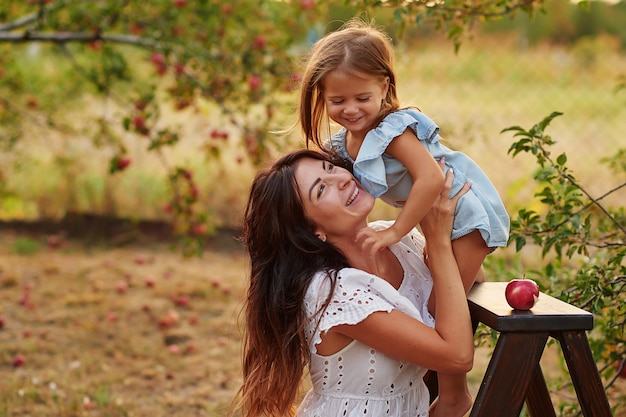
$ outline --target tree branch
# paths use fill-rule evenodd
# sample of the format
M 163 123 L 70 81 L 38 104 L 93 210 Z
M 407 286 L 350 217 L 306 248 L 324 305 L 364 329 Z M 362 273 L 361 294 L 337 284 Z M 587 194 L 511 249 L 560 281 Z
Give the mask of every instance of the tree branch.
M 0 32 L 0 43 L 5 42 L 10 43 L 33 42 L 47 42 L 59 44 L 63 44 L 71 42 L 84 43 L 90 43 L 95 41 L 99 41 L 131 45 L 149 48 L 159 48 L 160 44 L 156 41 L 131 35 L 75 32 L 32 32 L 26 31 L 22 33 L 14 33 Z
M 372 0 L 370 6 L 386 6 L 392 8 L 406 8 L 413 11 L 421 8 L 429 10 L 437 10 L 441 15 L 448 16 L 468 16 L 490 18 L 500 17 L 513 14 L 516 10 L 529 8 L 536 4 L 542 4 L 544 0 L 521 0 L 504 2 L 496 0 L 479 2 L 452 2 L 450 3 L 439 0 L 399 0 L 383 2 L 379 0 Z M 361 2 L 351 2 L 356 5 L 362 6 Z
M 53 4 L 45 5 L 42 3 L 37 11 L 26 15 L 22 17 L 7 23 L 0 24 L 0 32 L 3 32 L 12 30 L 26 26 L 32 23 L 40 21 L 48 12 L 52 12 L 56 10 L 61 9 L 65 7 L 76 0 L 68 0 L 66 1 L 59 1 Z

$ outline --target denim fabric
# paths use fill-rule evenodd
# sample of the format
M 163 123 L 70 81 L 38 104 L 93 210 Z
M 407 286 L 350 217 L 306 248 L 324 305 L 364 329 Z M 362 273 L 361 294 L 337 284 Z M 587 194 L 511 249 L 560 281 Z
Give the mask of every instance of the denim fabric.
M 407 127 L 412 129 L 420 141 L 436 160 L 445 157 L 446 172 L 451 166 L 454 170 L 454 180 L 450 195 L 456 194 L 467 181 L 472 182 L 471 190 L 460 199 L 457 206 L 452 234 L 452 239 L 456 239 L 478 229 L 489 247 L 506 246 L 508 240 L 510 227 L 510 218 L 496 189 L 482 169 L 466 154 L 451 149 L 440 143 L 439 127 L 423 113 L 415 109 L 408 108 L 391 113 L 376 127 L 367 134 L 355 161 L 350 157 L 346 148 L 346 129 L 342 129 L 330 138 L 328 145 L 353 164 L 354 175 L 372 195 L 396 207 L 402 207 L 402 202 L 406 200 L 412 185 L 411 175 L 399 161 L 384 152 L 393 139 L 405 131 Z

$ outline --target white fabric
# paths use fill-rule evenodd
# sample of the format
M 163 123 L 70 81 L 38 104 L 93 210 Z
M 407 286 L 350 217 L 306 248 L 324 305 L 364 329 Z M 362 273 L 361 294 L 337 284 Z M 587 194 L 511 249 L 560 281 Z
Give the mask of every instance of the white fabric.
M 317 355 L 315 345 L 321 341 L 321 333 L 340 324 L 356 324 L 375 312 L 397 309 L 434 328 L 434 320 L 427 309 L 427 302 L 432 289 L 432 280 L 429 271 L 423 261 L 424 238 L 416 229 L 390 248 L 405 270 L 403 280 L 398 290 L 382 279 L 357 269 L 345 268 L 338 272 L 336 286 L 329 305 L 320 315 L 319 311 L 330 291 L 330 280 L 325 273 L 318 273 L 310 285 L 305 298 L 305 309 L 309 320 L 305 335 L 310 347 L 310 371 L 312 387 L 298 408 L 298 417 L 370 416 L 417 417 L 428 416 L 429 394 L 423 380 L 426 369 L 391 358 L 355 340 L 337 353 L 330 356 Z M 369 225 L 376 228 L 391 226 L 391 222 L 376 222 Z

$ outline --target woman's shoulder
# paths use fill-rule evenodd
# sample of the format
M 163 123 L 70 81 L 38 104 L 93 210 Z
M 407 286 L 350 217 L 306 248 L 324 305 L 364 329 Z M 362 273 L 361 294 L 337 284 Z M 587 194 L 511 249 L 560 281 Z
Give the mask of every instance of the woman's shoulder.
M 376 290 L 378 292 L 386 293 L 394 288 L 388 282 L 374 275 L 360 269 L 349 267 L 345 267 L 335 271 L 319 271 L 315 274 L 308 287 L 305 299 L 310 302 L 314 300 L 316 304 L 324 303 L 329 297 L 335 301 L 346 302 L 345 295 L 355 290 L 359 292 L 364 289 Z M 352 297 L 347 298 L 352 300 Z

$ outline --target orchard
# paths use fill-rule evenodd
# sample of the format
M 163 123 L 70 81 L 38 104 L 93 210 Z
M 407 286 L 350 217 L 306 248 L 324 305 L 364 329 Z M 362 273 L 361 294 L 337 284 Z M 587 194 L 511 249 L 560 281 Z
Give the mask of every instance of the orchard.
M 201 203 L 203 196 L 198 183 L 201 174 L 174 157 L 172 149 L 185 138 L 179 125 L 170 123 L 166 115 L 205 112 L 215 122 L 202 139 L 205 164 L 210 165 L 235 147 L 239 152 L 235 163 L 263 164 L 284 150 L 303 145 L 296 132 L 291 138 L 270 133 L 285 128 L 295 105 L 284 97 L 299 88 L 299 59 L 316 38 L 336 27 L 329 23 L 359 15 L 375 16 L 378 24 L 393 27 L 398 39 L 418 26 L 426 25 L 446 34 L 452 49 L 460 50 L 481 22 L 525 14 L 532 16 L 545 10 L 544 0 L 498 0 L 493 2 L 374 0 L 232 0 L 156 0 L 151 2 L 135 0 L 11 0 L 0 3 L 0 200 L 10 199 L 14 193 L 7 178 L 10 170 L 2 156 L 21 154 L 31 125 L 40 126 L 53 136 L 84 142 L 84 148 L 105 155 L 107 176 L 122 178 L 139 163 L 135 148 L 159 161 L 168 191 L 167 202 L 160 210 L 169 219 L 183 251 L 188 254 L 201 253 L 204 240 L 215 228 L 211 213 Z M 551 146 L 556 142 L 547 132 L 550 122 L 561 114 L 555 112 L 531 127 L 501 127 L 513 142 L 509 154 L 516 159 L 526 155 L 536 159 L 536 194 L 533 204 L 513 215 L 511 245 L 518 253 L 532 246 L 538 248 L 541 266 L 528 270 L 518 256 L 488 264 L 492 275 L 507 281 L 523 274 L 537 282 L 541 290 L 594 313 L 596 327 L 590 335 L 593 352 L 607 390 L 624 374 L 626 312 L 623 293 L 626 288 L 626 213 L 623 207 L 605 206 L 606 197 L 625 192 L 625 149 L 615 149 L 602 161 L 613 169 L 619 184 L 610 186 L 601 198 L 593 197 L 572 173 L 566 154 L 551 155 Z M 70 174 L 80 169 L 82 155 L 64 153 L 67 142 L 43 143 L 55 153 L 55 163 Z M 95 109 L 79 120 L 68 117 L 69 111 L 84 107 Z M 563 415 L 576 415 L 576 404 L 561 404 Z M 614 407 L 626 407 L 626 399 L 622 393 Z M 14 367 L 23 366 L 23 358 L 15 358 Z M 15 160 L 14 169 L 29 169 Z M 42 65 L 41 73 L 31 64 Z M 119 292 L 127 291 L 120 283 Z

